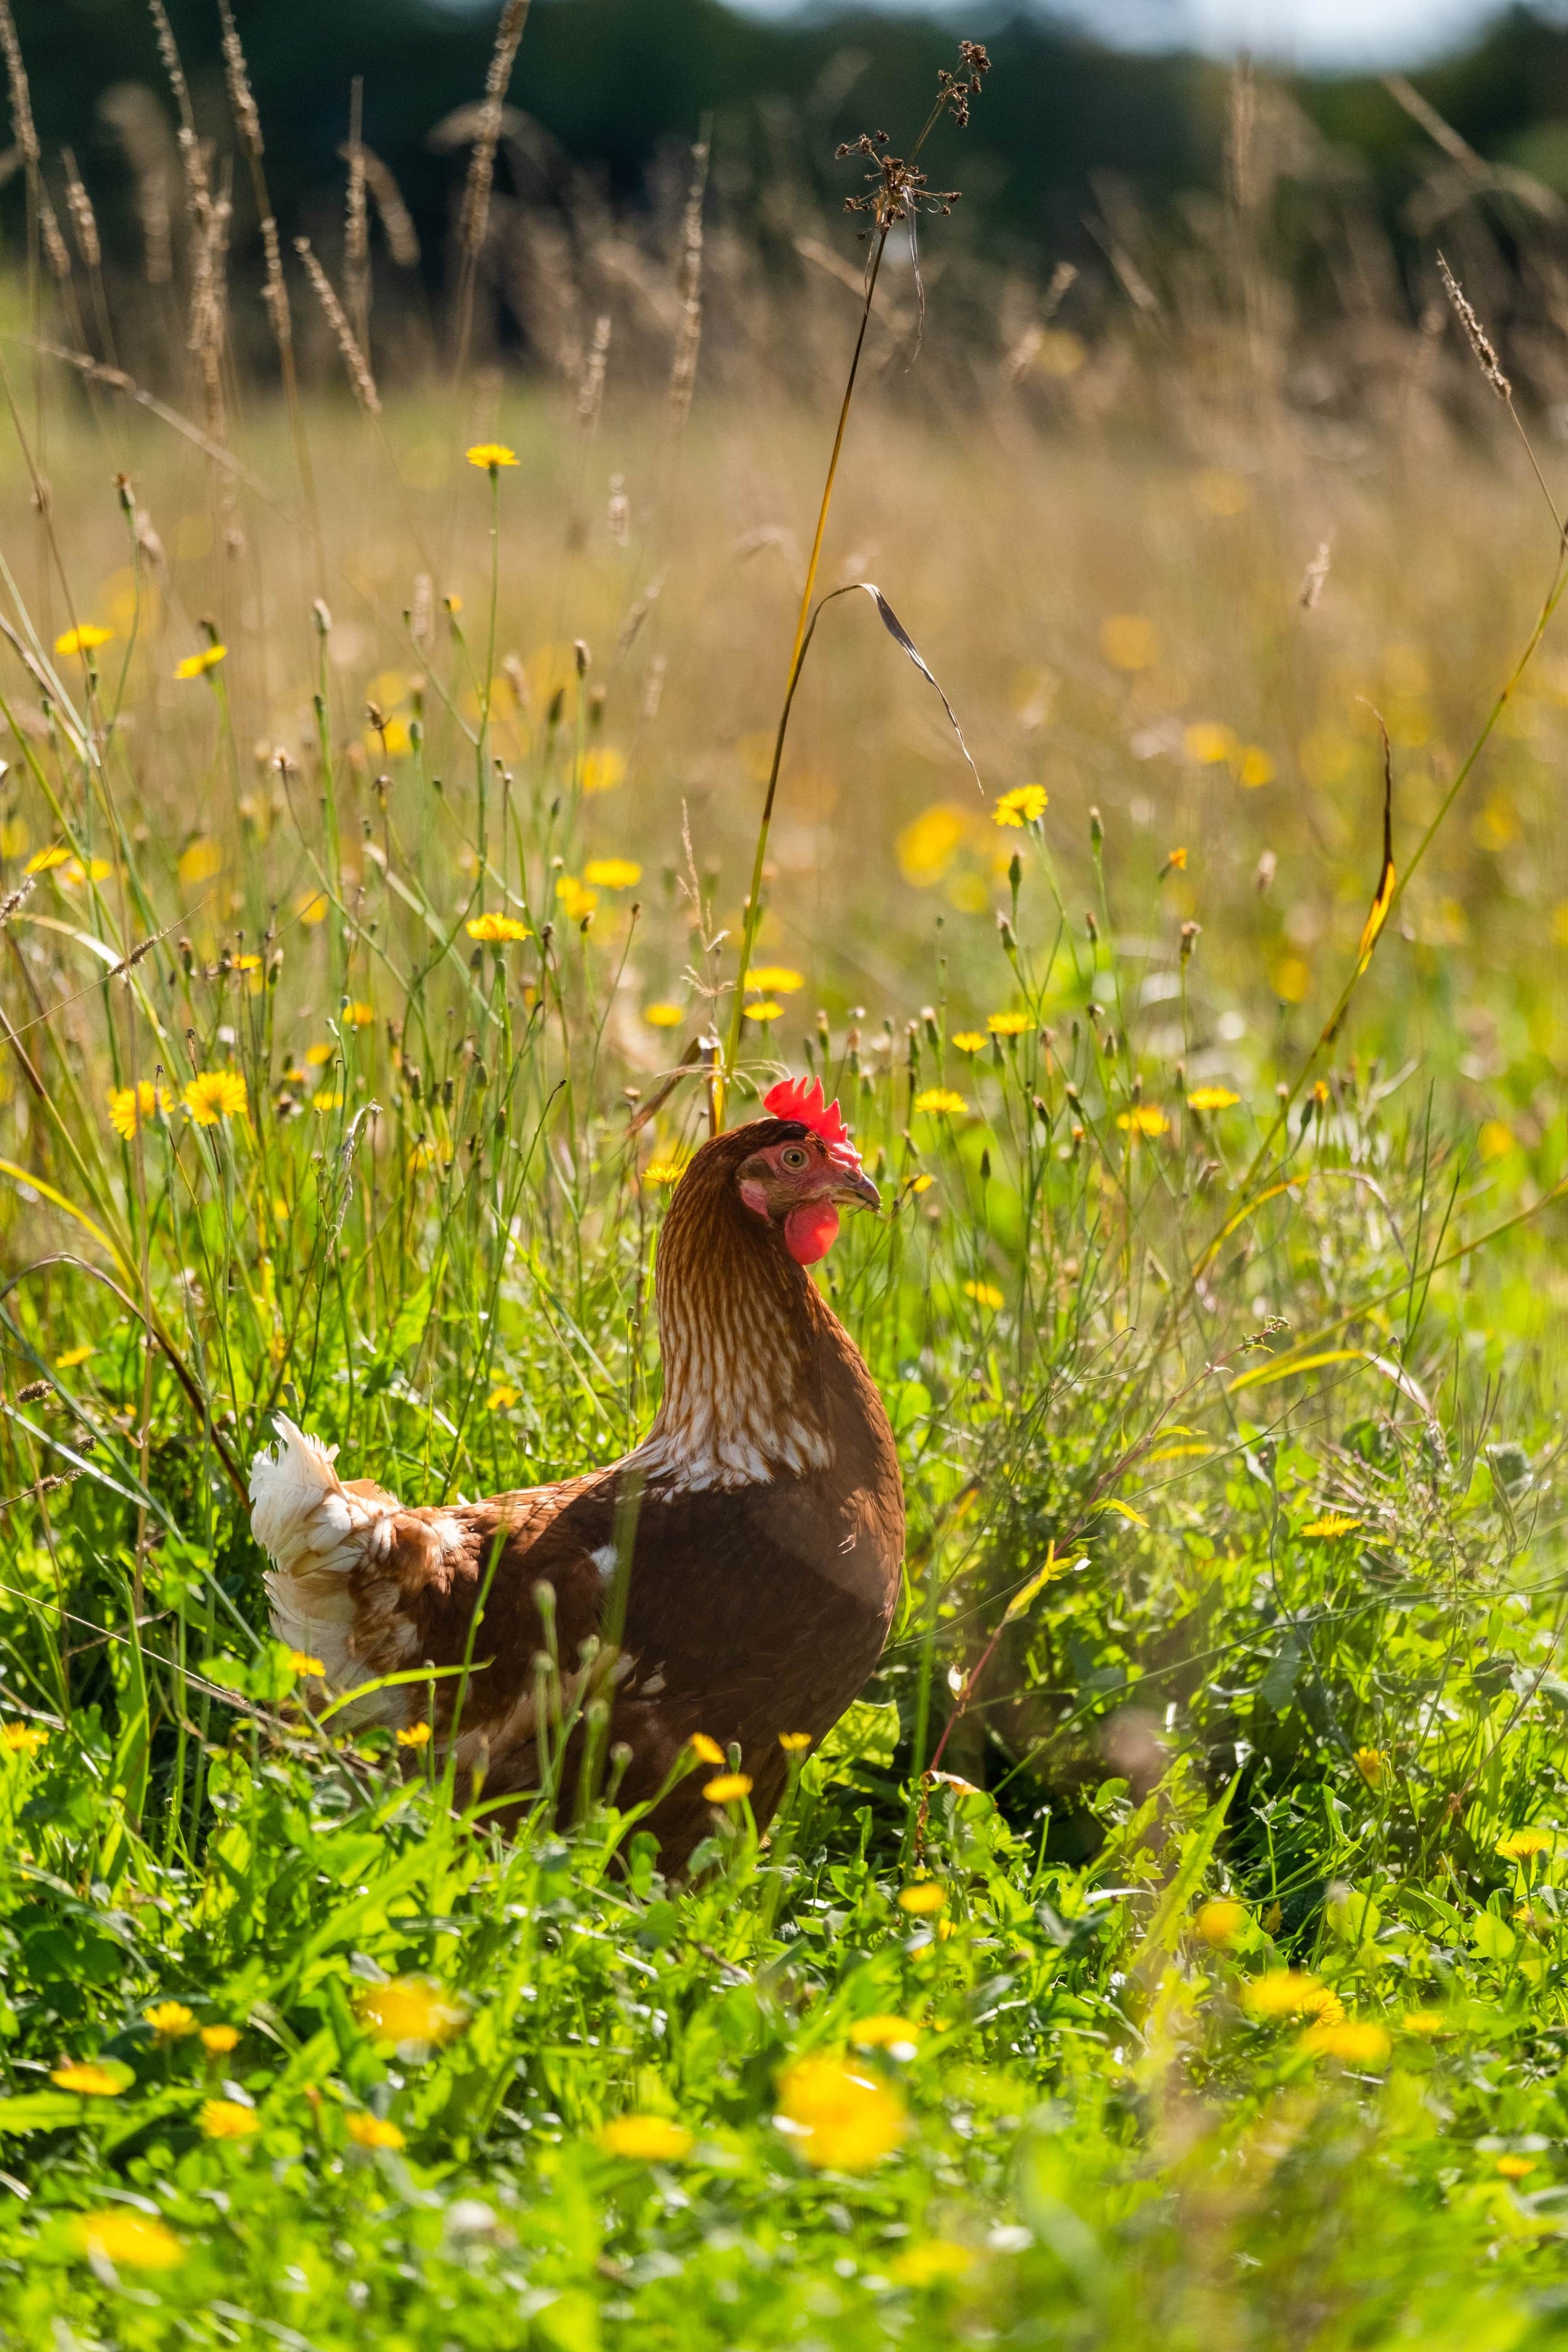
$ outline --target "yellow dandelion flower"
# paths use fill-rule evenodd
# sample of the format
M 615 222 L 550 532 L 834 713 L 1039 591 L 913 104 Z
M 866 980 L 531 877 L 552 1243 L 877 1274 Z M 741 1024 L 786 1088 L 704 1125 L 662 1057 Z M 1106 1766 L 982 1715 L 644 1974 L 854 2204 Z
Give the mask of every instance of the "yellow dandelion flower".
M 198 2119 L 202 2134 L 210 2139 L 237 2141 L 255 2136 L 259 2130 L 259 2118 L 254 2108 L 230 2099 L 209 2099 L 202 2103 Z
M 183 1087 L 181 1099 L 194 1122 L 204 1127 L 214 1127 L 221 1120 L 247 1117 L 248 1106 L 246 1082 L 239 1073 L 230 1070 L 200 1074 Z
M 309 1068 L 321 1068 L 332 1061 L 337 1052 L 337 1046 L 330 1040 L 312 1044 L 306 1050 L 304 1060 Z
M 645 1008 L 643 1017 L 647 1024 L 657 1028 L 669 1029 L 680 1025 L 686 1016 L 680 1005 L 667 1002 L 658 1002 Z
M 652 1188 L 672 1187 L 680 1180 L 687 1163 L 683 1160 L 670 1159 L 656 1159 L 649 1163 L 643 1172 L 642 1182 Z
M 468 936 L 478 941 L 491 943 L 525 940 L 532 935 L 528 927 L 514 918 L 496 913 L 486 913 L 467 921 L 465 928 Z
M 465 452 L 467 462 L 477 468 L 497 474 L 500 469 L 516 467 L 519 462 L 515 452 L 506 446 L 493 441 L 470 446 Z
M 79 886 L 85 882 L 98 882 L 107 878 L 111 870 L 109 861 L 100 858 L 93 858 L 85 862 L 73 858 L 66 865 L 61 877 L 62 881 L 72 886 Z
M 1304 1538 L 1316 1539 L 1333 1540 L 1363 1526 L 1363 1518 L 1338 1515 L 1330 1515 L 1302 1527 L 1299 1533 Z
M 227 647 L 221 644 L 213 644 L 184 658 L 177 665 L 173 676 L 177 681 L 184 682 L 212 672 L 226 659 Z
M 227 2023 L 216 2023 L 200 2029 L 199 2038 L 205 2050 L 213 2057 L 226 2055 L 237 2047 L 241 2037 L 239 2030 Z
M 993 813 L 994 822 L 999 827 L 1020 828 L 1038 821 L 1049 803 L 1046 789 L 1038 785 L 1027 785 L 1012 789 L 1001 795 Z
M 785 2071 L 779 2083 L 779 2122 L 808 2164 L 847 2172 L 868 2171 L 898 2147 L 906 2128 L 906 2112 L 900 2099 L 889 2086 L 851 2071 L 838 2061 L 823 2056 L 800 2060 Z
M 1321 2021 L 1308 2029 L 1300 2038 L 1300 2047 L 1315 2054 L 1331 2056 L 1351 2064 L 1378 2064 L 1389 2057 L 1391 2039 L 1384 2027 L 1373 2021 L 1344 2019 L 1336 2022 Z
M 487 1411 L 508 1411 L 518 1402 L 520 1391 L 514 1385 L 501 1381 L 493 1388 L 487 1401 Z
M 300 920 L 308 926 L 320 925 L 326 918 L 330 908 L 330 902 L 325 892 L 319 890 L 305 890 L 295 898 L 295 911 Z
M 1196 1913 L 1194 1923 L 1198 1933 L 1205 1942 L 1216 1948 L 1227 1944 L 1245 1925 L 1247 1915 L 1244 1906 L 1231 1897 L 1215 1897 L 1205 1903 Z
M 1268 752 L 1259 746 L 1251 744 L 1241 747 L 1235 761 L 1237 781 L 1245 787 L 1255 788 L 1264 786 L 1273 781 L 1276 772 L 1273 761 Z
M 1478 1146 L 1483 1160 L 1491 1161 L 1508 1155 L 1514 1148 L 1515 1139 L 1512 1131 L 1505 1122 L 1494 1119 L 1483 1123 L 1478 1137 Z
M 367 1003 L 361 1001 L 353 1001 L 342 1008 L 341 1018 L 345 1026 L 358 1028 L 371 1025 L 375 1018 L 374 1007 Z
M 342 1108 L 345 1097 L 340 1089 L 320 1089 L 311 1096 L 311 1108 L 320 1114 L 327 1114 Z
M 1402 2031 L 1424 2038 L 1435 2038 L 1448 2031 L 1447 2021 L 1443 2012 L 1430 2009 L 1418 2009 L 1406 2013 L 1402 2021 Z
M 289 1649 L 286 1662 L 296 1675 L 304 1678 L 325 1679 L 326 1664 L 321 1658 L 296 1649 Z
M 47 1728 L 18 1721 L 9 1721 L 0 1726 L 0 1751 L 6 1754 L 34 1756 L 47 1744 L 48 1735 Z
M 79 2242 L 86 2254 L 116 2269 L 171 2270 L 184 2260 L 185 2247 L 160 2219 L 122 2207 L 90 2212 L 80 2217 L 76 2226 Z
M 692 1734 L 688 1743 L 694 1756 L 700 1761 L 714 1765 L 723 1764 L 726 1760 L 724 1749 L 708 1735 L 700 1732 Z
M 743 1772 L 735 1771 L 720 1774 L 704 1785 L 702 1794 L 712 1804 L 726 1804 L 741 1801 L 751 1793 L 752 1783 L 751 1776 Z
M 588 751 L 582 761 L 580 774 L 581 787 L 584 794 L 595 794 L 616 789 L 624 782 L 627 772 L 626 758 L 618 751 L 609 746 Z
M 775 1000 L 768 999 L 756 1003 L 747 1003 L 744 1009 L 746 1018 L 759 1023 L 767 1024 L 782 1016 L 784 1007 Z
M 65 1351 L 56 1357 L 54 1360 L 54 1367 L 58 1371 L 74 1369 L 89 1360 L 96 1351 L 92 1344 L 84 1344 Z
M 411 1749 L 418 1749 L 428 1744 L 432 1737 L 432 1729 L 428 1722 L 419 1722 L 395 1731 L 395 1738 L 397 1745 Z
M 935 1179 L 928 1173 L 921 1172 L 910 1179 L 908 1189 L 911 1194 L 919 1196 L 932 1188 Z
M 63 845 L 54 845 L 37 852 L 27 861 L 24 870 L 25 876 L 37 876 L 66 865 L 71 856 L 70 851 Z
M 193 887 L 210 879 L 220 871 L 223 864 L 223 854 L 220 845 L 210 837 L 198 835 L 187 844 L 176 861 L 176 874 L 183 886 Z
M 405 2137 L 399 2127 L 389 2120 L 366 2113 L 355 2113 L 347 2117 L 345 2126 L 348 2137 L 357 2146 L 373 2150 L 401 2151 L 406 2145 Z
M 919 2024 L 905 2016 L 890 2013 L 876 2013 L 856 2021 L 851 2027 L 848 2038 L 854 2047 L 863 2049 L 888 2049 L 896 2053 L 913 2050 L 918 2044 L 921 2030 Z
M 121 2095 L 125 2087 L 125 2081 L 121 2076 L 93 2062 L 69 2062 L 50 2073 L 50 2080 L 60 2089 L 84 2096 L 115 2097 Z
M 406 1977 L 363 1989 L 355 2004 L 361 2025 L 379 2042 L 441 2046 L 467 2030 L 467 2013 L 443 1987 L 428 1979 Z
M 1384 1777 L 1385 1760 L 1381 1751 L 1370 1747 L 1363 1747 L 1356 1749 L 1352 1759 L 1357 1769 L 1368 1787 L 1374 1790 L 1380 1786 Z
M 964 1295 L 988 1309 L 1000 1309 L 1005 1303 L 1004 1293 L 994 1285 L 982 1281 L 966 1281 L 963 1286 Z
M 781 1733 L 778 1737 L 778 1745 L 789 1755 L 804 1753 L 812 1745 L 812 1735 L 805 1732 Z
M 1291 1969 L 1276 1969 L 1250 1981 L 1243 1991 L 1243 2004 L 1253 2016 L 1261 2020 L 1310 2013 L 1327 1989 L 1312 1975 Z
M 1186 870 L 1188 860 L 1188 851 L 1185 845 L 1178 845 L 1171 849 L 1167 855 L 1167 868 L 1182 871 Z
M 1495 2168 L 1501 2177 L 1509 2180 L 1518 2180 L 1527 2177 L 1538 2168 L 1538 2159 L 1534 2157 L 1508 2153 L 1497 2157 Z
M 606 2154 L 638 2161 L 679 2161 L 688 2154 L 693 2144 L 693 2133 L 665 2117 L 653 2115 L 635 2115 L 617 2117 L 603 2125 L 596 2136 L 598 2145 Z
M 1222 1086 L 1208 1086 L 1193 1090 L 1186 1097 L 1189 1108 L 1201 1113 L 1220 1111 L 1236 1106 L 1240 1098 L 1234 1091 Z
M 153 2004 L 143 2011 L 144 2020 L 160 2042 L 170 2043 L 187 2037 L 197 2030 L 194 2012 L 185 2003 L 171 2000 Z
M 1327 1986 L 1317 1986 L 1303 1997 L 1301 2012 L 1324 2024 L 1338 2024 L 1344 2021 L 1346 2012 L 1339 1997 Z
M 68 630 L 58 636 L 54 643 L 54 652 L 58 656 L 67 656 L 76 654 L 88 654 L 111 641 L 115 633 L 110 628 L 89 623 Z
M 1118 1116 L 1116 1123 L 1120 1130 L 1156 1139 L 1168 1131 L 1169 1122 L 1164 1114 L 1155 1106 L 1140 1104 Z
M 953 1034 L 952 1043 L 956 1049 L 967 1055 L 972 1055 L 982 1051 L 986 1042 L 984 1034 L 974 1031 L 964 1031 Z
M 990 1034 L 994 1036 L 1012 1037 L 1024 1034 L 1033 1024 L 1029 1013 L 1018 1011 L 1004 1011 L 988 1015 L 987 1027 Z
M 598 903 L 596 892 L 584 887 L 580 878 L 563 873 L 556 879 L 555 895 L 568 921 L 578 921 L 594 911 Z
M 1184 746 L 1187 759 L 1196 764 L 1215 765 L 1229 762 L 1237 754 L 1238 747 L 1235 733 L 1228 726 L 1212 722 L 1199 722 L 1188 726 L 1184 730 Z
M 889 2264 L 889 2274 L 898 2284 L 918 2288 L 926 2287 L 959 2278 L 973 2266 L 975 2256 L 970 2249 L 953 2241 L 933 2239 L 905 2250 Z
M 945 1907 L 947 1898 L 945 1889 L 936 1880 L 927 1879 L 915 1882 L 900 1890 L 897 1899 L 899 1906 L 907 1914 L 916 1916 L 927 1916 L 936 1914 Z
M 254 973 L 261 969 L 262 959 L 258 954 L 249 953 L 242 953 L 233 958 L 233 969 L 239 973 Z
M 1537 1827 L 1524 1827 L 1511 1832 L 1498 1842 L 1496 1851 L 1500 1857 L 1511 1860 L 1528 1860 L 1553 1851 L 1556 1841 L 1552 1832 Z
M 1151 667 L 1156 657 L 1157 639 L 1152 622 L 1141 615 L 1121 614 L 1109 616 L 1100 626 L 1100 646 L 1105 657 L 1113 667 L 1133 675 Z
M 800 991 L 805 985 L 804 975 L 792 968 L 776 965 L 769 965 L 750 970 L 746 975 L 745 985 L 747 990 L 773 994 L 789 994 Z
M 957 1117 L 964 1115 L 968 1107 L 963 1097 L 952 1089 L 941 1087 L 923 1089 L 914 1098 L 913 1108 L 916 1113 Z
M 618 856 L 590 860 L 584 866 L 584 880 L 595 887 L 615 891 L 634 887 L 642 878 L 642 867 L 634 861 Z

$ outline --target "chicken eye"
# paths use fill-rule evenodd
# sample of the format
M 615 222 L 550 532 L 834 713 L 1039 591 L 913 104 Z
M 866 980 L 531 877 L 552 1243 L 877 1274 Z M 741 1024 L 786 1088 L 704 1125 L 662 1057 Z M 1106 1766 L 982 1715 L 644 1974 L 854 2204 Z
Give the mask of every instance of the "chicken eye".
M 797 1146 L 784 1148 L 781 1154 L 781 1164 L 787 1168 L 799 1170 L 806 1165 L 808 1156 L 805 1150 Z

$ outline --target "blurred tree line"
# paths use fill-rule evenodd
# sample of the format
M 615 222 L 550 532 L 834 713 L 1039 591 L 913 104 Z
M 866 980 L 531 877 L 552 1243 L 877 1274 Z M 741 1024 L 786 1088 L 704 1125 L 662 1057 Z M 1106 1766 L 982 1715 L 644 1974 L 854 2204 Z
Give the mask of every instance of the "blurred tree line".
M 548 197 L 552 181 L 588 165 L 612 201 L 637 200 L 665 150 L 714 126 L 714 170 L 750 188 L 760 217 L 781 179 L 833 199 L 853 184 L 853 167 L 832 163 L 836 143 L 870 127 L 900 136 L 921 119 L 938 65 L 951 61 L 954 28 L 984 34 L 996 68 L 964 139 L 946 134 L 931 154 L 932 180 L 963 182 L 962 234 L 1004 257 L 1084 256 L 1107 177 L 1152 205 L 1222 182 L 1230 106 L 1229 74 L 1205 59 L 1117 54 L 1028 10 L 964 25 L 844 9 L 809 20 L 759 22 L 709 0 L 534 0 L 515 76 L 501 175 L 526 202 Z M 482 90 L 498 8 L 438 6 L 426 0 L 240 0 L 236 12 L 266 135 L 268 181 L 284 234 L 312 232 L 330 254 L 341 202 L 353 78 L 363 77 L 363 140 L 395 177 L 418 234 L 427 279 L 443 277 L 473 106 Z M 93 194 L 110 251 L 132 262 L 139 236 L 125 92 L 138 87 L 169 106 L 146 0 L 13 0 L 48 172 L 69 145 Z M 1416 79 L 1461 142 L 1568 194 L 1568 34 L 1519 5 L 1469 51 Z M 1289 85 L 1299 115 L 1361 168 L 1391 225 L 1433 154 L 1432 136 L 1375 78 L 1324 78 Z M 223 151 L 232 149 L 216 0 L 167 0 L 201 126 Z M 15 252 L 21 237 L 22 181 L 14 172 L 0 216 Z M 243 252 L 251 230 L 238 187 L 235 244 Z

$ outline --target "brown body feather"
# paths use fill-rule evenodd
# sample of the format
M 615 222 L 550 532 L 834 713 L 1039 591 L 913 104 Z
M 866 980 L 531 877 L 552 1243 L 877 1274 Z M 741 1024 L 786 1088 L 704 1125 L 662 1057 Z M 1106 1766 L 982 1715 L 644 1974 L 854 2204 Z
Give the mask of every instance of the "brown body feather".
M 331 1554 L 272 1579 L 279 1630 L 307 1640 L 328 1579 L 343 1639 L 331 1678 L 342 1688 L 423 1663 L 451 1668 L 464 1663 L 480 1590 L 490 1583 L 456 1725 L 460 1677 L 401 1686 L 375 1703 L 385 1719 L 410 1720 L 434 1690 L 436 1739 L 482 1773 L 487 1796 L 528 1791 L 539 1780 L 534 1660 L 545 1643 L 534 1588 L 552 1587 L 562 1676 L 572 1678 L 589 1637 L 605 1638 L 612 1592 L 624 1589 L 625 1617 L 608 1736 L 631 1750 L 618 1796 L 623 1805 L 653 1800 L 698 1731 L 739 1752 L 760 1820 L 774 1811 L 787 1778 L 781 1734 L 824 1736 L 859 1691 L 882 1651 L 897 1595 L 903 1541 L 903 1499 L 891 1430 L 865 1363 L 773 1223 L 741 1201 L 735 1173 L 759 1145 L 799 1129 L 770 1119 L 718 1138 L 697 1155 L 673 1198 L 658 1251 L 658 1289 L 665 1396 L 647 1438 L 624 1461 L 578 1479 L 460 1506 L 407 1511 L 366 1481 L 337 1489 Z M 664 1797 L 651 1821 L 668 1865 L 679 1866 L 712 1821 L 699 1769 Z M 629 1571 L 617 1580 L 616 1541 L 631 1533 Z

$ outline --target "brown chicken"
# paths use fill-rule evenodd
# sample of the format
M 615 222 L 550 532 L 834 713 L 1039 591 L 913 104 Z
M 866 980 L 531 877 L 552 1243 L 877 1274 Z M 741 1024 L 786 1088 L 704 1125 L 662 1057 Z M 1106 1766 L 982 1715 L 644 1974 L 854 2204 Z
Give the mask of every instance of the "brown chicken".
M 474 1662 L 455 1732 L 459 1788 L 479 1770 L 487 1798 L 529 1791 L 539 1780 L 537 1656 L 546 1643 L 534 1588 L 552 1588 L 559 1662 L 568 1704 L 592 1684 L 613 1696 L 607 1738 L 630 1749 L 617 1800 L 624 1806 L 654 1800 L 698 1733 L 739 1751 L 760 1822 L 775 1810 L 787 1779 L 781 1735 L 825 1736 L 859 1691 L 882 1651 L 899 1586 L 905 1514 L 889 1423 L 863 1360 L 805 1272 L 836 1239 L 840 1203 L 879 1204 L 837 1111 L 816 1085 L 784 1081 L 764 1098 L 769 1116 L 712 1139 L 695 1155 L 674 1193 L 658 1248 L 656 1289 L 663 1367 L 663 1400 L 645 1440 L 622 1460 L 581 1477 L 472 1503 L 409 1509 L 371 1481 L 341 1481 L 330 1449 L 278 1415 L 279 1450 L 258 1454 L 251 1470 L 252 1528 L 275 1564 L 267 1582 L 279 1638 L 321 1661 L 334 1695 L 400 1671 Z M 441 1754 L 451 1750 L 460 1675 L 382 1688 L 353 1703 L 346 1719 L 405 1727 L 430 1718 Z M 679 1867 L 714 1819 L 699 1769 L 665 1794 L 650 1819 L 668 1867 Z M 625 1610 L 616 1658 L 581 1659 L 584 1642 L 614 1640 L 614 1613 Z M 470 1652 L 472 1617 L 488 1575 L 490 1588 Z

